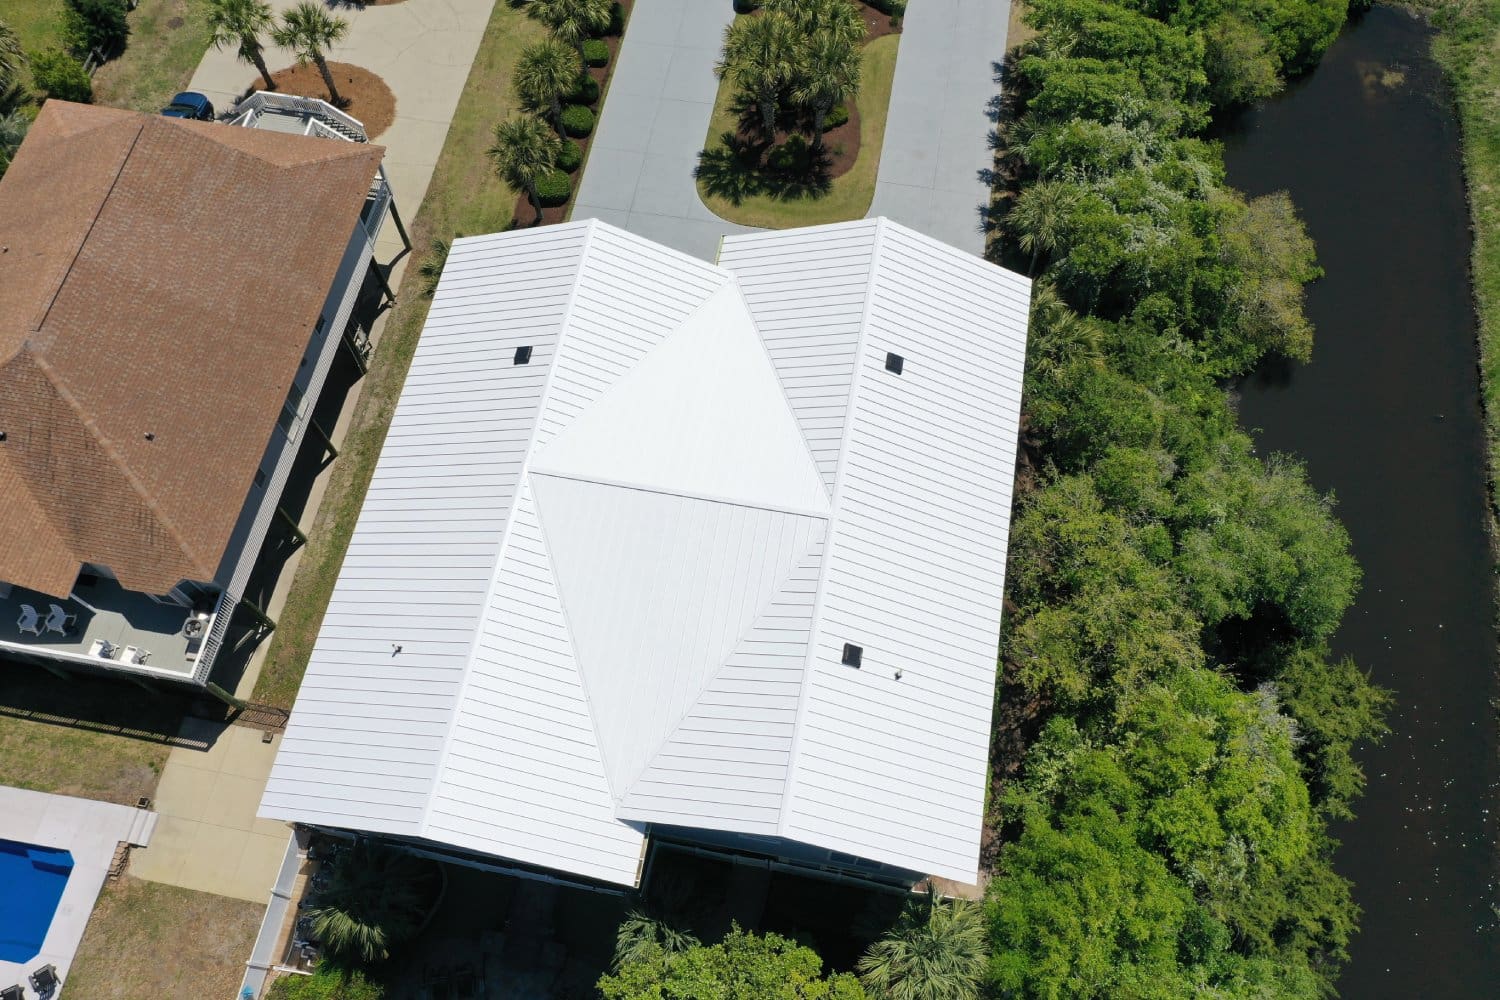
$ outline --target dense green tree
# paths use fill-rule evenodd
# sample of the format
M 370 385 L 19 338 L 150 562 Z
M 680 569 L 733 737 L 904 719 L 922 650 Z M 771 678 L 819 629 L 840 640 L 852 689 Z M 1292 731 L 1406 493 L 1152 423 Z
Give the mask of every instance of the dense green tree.
M 112 57 L 122 49 L 130 33 L 125 0 L 65 0 L 62 13 L 62 34 L 66 47 L 80 60 L 85 59 L 96 50 L 105 57 Z
M 349 21 L 331 14 L 322 6 L 312 0 L 301 0 L 296 5 L 283 13 L 281 23 L 271 32 L 275 43 L 294 52 L 299 65 L 312 62 L 320 72 L 333 104 L 343 104 L 326 59 L 329 49 L 347 36 Z
M 498 175 L 515 190 L 525 193 L 535 209 L 534 225 L 540 223 L 544 215 L 538 185 L 554 169 L 561 150 L 562 141 L 545 121 L 533 115 L 521 115 L 497 124 L 494 130 L 494 143 L 487 151 Z
M 973 900 L 941 900 L 930 883 L 925 897 L 909 902 L 893 927 L 869 948 L 857 963 L 860 980 L 871 1000 L 977 1000 L 986 972 L 986 935 L 981 913 Z
M 661 948 L 648 948 L 639 956 L 621 964 L 616 971 L 601 978 L 597 986 L 605 1000 L 732 1000 L 739 998 L 762 1000 L 862 1000 L 866 995 L 855 977 L 845 974 L 822 975 L 822 960 L 812 949 L 775 934 L 757 935 L 735 927 L 720 943 L 694 946 L 674 953 Z
M 270 5 L 262 0 L 208 0 L 206 12 L 207 22 L 212 33 L 212 44 L 217 50 L 234 45 L 238 58 L 255 66 L 261 75 L 268 90 L 275 90 L 275 83 L 264 60 L 261 36 L 270 34 L 276 26 Z
M 525 107 L 529 110 L 546 115 L 558 132 L 562 133 L 563 98 L 576 89 L 583 70 L 583 63 L 575 50 L 556 38 L 549 38 L 525 47 L 519 56 L 512 77 L 512 84 Z
M 753 99 L 760 113 L 763 134 L 768 138 L 774 135 L 782 103 L 797 80 L 801 65 L 803 37 L 792 19 L 779 11 L 766 11 L 758 16 L 737 18 L 726 30 L 722 55 L 717 71 L 720 76 L 732 79 L 737 87 Z
M 530 9 L 532 14 L 544 23 L 558 40 L 576 50 L 580 59 L 584 60 L 584 43 L 590 38 L 602 33 L 608 29 L 611 17 L 611 0 L 532 0 Z
M 82 103 L 91 103 L 93 95 L 91 80 L 83 65 L 71 53 L 58 49 L 49 49 L 31 55 L 30 64 L 33 86 L 45 97 Z
M 821 151 L 824 144 L 823 131 L 828 114 L 839 102 L 852 99 L 860 90 L 862 69 L 861 54 L 857 42 L 849 40 L 835 31 L 823 29 L 814 31 L 804 44 L 798 74 L 792 90 L 793 99 L 812 110 L 813 151 Z
M 1225 12 L 1204 29 L 1205 63 L 1209 97 L 1216 108 L 1233 108 L 1264 99 L 1279 91 L 1281 84 L 1279 60 L 1271 48 L 1268 38 L 1245 18 L 1233 12 Z

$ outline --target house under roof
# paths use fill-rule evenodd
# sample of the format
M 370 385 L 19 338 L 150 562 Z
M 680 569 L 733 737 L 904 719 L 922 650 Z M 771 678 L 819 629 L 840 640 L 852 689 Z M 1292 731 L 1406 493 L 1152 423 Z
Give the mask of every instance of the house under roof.
M 68 595 L 85 562 L 106 566 L 128 590 L 164 595 L 182 580 L 214 582 L 255 476 L 378 169 L 383 149 L 365 144 L 325 141 L 51 100 L 46 103 L 0 185 L 0 510 L 0 581 L 59 597 Z
M 455 241 L 259 812 L 264 816 L 388 835 L 619 884 L 635 884 L 648 827 L 699 830 L 799 845 L 971 883 L 976 879 L 1029 299 L 1029 281 L 883 219 L 726 239 L 716 267 L 595 221 Z

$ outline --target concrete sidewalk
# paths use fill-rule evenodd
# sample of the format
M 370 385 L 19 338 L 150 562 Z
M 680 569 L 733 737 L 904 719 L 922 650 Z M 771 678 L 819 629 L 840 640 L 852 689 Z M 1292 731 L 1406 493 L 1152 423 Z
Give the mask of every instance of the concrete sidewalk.
M 573 219 L 596 217 L 707 260 L 715 258 L 722 235 L 755 231 L 719 218 L 699 198 L 694 177 L 719 85 L 714 73 L 725 29 L 735 15 L 729 0 L 637 0 L 573 212 Z M 984 250 L 983 211 L 989 204 L 987 173 L 993 163 L 991 106 L 1000 89 L 994 79 L 1005 50 L 1010 0 L 917 0 L 906 16 L 871 216 L 883 215 L 977 255 Z

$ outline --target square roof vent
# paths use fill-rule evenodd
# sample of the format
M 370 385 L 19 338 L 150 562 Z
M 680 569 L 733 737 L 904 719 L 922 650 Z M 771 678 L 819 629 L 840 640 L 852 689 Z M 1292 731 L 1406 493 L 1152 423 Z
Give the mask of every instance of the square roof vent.
M 902 374 L 904 367 L 904 358 L 900 355 L 893 353 L 888 353 L 885 363 L 885 369 L 888 371 L 898 375 Z
M 532 346 L 517 346 L 514 357 L 514 365 L 524 365 L 529 363 L 532 355 Z
M 861 646 L 846 643 L 843 647 L 842 663 L 857 669 L 861 667 L 862 657 L 863 650 Z

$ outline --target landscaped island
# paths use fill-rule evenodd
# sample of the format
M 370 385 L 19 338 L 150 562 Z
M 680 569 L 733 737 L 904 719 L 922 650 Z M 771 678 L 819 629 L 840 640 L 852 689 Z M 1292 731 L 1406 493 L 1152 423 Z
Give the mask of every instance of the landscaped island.
M 825 0 L 812 4 L 756 0 L 736 5 L 742 13 L 727 31 L 719 88 L 697 174 L 697 187 L 703 202 L 721 218 L 746 225 L 778 229 L 863 218 L 873 198 L 895 68 L 904 1 Z

